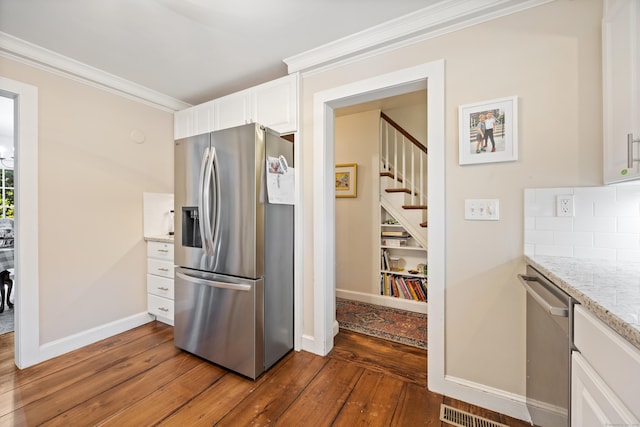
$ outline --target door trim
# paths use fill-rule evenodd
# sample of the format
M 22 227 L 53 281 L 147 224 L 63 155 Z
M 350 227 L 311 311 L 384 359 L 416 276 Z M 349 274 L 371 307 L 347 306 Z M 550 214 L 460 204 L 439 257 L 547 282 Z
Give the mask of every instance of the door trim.
M 15 363 L 21 369 L 40 362 L 39 323 L 39 299 L 38 194 L 38 93 L 37 87 L 0 76 L 0 92 L 16 100 L 16 130 L 14 138 L 15 162 L 14 178 L 15 182 L 15 228 L 16 232 L 15 251 L 15 275 L 17 283 L 15 289 Z
M 429 154 L 428 163 L 428 203 L 430 207 L 428 211 L 430 227 L 428 261 L 430 267 L 429 284 L 430 292 L 428 306 L 429 319 L 428 328 L 430 349 L 428 363 L 430 389 L 442 389 L 444 381 L 444 306 L 445 270 L 445 136 L 444 59 L 363 80 L 316 93 L 313 100 L 313 175 L 314 179 L 313 190 L 314 215 L 313 228 L 314 253 L 313 258 L 314 328 L 314 340 L 308 340 L 305 347 L 316 354 L 325 355 L 333 348 L 333 329 L 335 317 L 335 222 L 334 155 L 335 150 L 334 133 L 334 109 L 409 92 L 427 87 L 427 111 Z

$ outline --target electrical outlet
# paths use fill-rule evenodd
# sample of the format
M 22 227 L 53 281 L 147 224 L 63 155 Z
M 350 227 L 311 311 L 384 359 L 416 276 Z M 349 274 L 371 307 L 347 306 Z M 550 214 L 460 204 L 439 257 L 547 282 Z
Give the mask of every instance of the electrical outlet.
M 556 201 L 556 215 L 559 217 L 574 217 L 574 195 L 558 195 Z

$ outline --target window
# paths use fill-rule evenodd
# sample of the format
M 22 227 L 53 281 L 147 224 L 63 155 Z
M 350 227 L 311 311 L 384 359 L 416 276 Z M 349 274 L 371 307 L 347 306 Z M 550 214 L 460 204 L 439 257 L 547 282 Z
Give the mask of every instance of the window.
M 7 169 L 2 165 L 0 165 L 1 177 L 0 175 L 1 183 L 1 195 L 0 218 L 14 218 L 14 169 Z

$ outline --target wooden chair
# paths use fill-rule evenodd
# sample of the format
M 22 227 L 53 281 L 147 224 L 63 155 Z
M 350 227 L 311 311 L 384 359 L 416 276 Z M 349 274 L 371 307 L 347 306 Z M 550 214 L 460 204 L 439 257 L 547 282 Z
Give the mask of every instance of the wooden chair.
M 13 287 L 13 281 L 11 278 L 11 273 L 7 270 L 3 270 L 5 271 L 0 272 L 0 313 L 4 312 L 5 304 L 5 284 L 7 285 L 6 300 L 7 306 L 12 309 L 14 305 L 10 302 L 10 298 Z

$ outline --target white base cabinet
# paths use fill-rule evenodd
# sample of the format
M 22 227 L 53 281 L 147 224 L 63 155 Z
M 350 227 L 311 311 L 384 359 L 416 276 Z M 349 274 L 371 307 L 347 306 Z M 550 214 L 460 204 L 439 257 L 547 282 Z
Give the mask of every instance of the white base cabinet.
M 147 243 L 147 295 L 148 311 L 150 314 L 155 315 L 157 320 L 169 324 L 173 326 L 174 322 L 174 248 L 173 243 L 149 241 Z
M 625 425 L 640 425 L 640 394 L 637 389 L 640 382 L 640 350 L 635 347 L 581 306 L 576 306 L 574 313 L 574 343 L 577 350 L 572 353 L 571 425 L 575 427 Z

